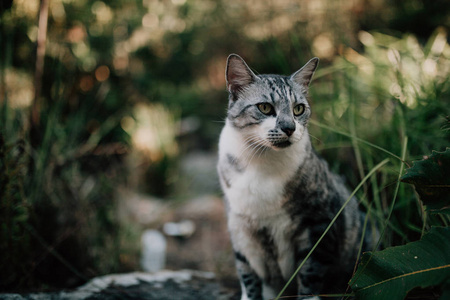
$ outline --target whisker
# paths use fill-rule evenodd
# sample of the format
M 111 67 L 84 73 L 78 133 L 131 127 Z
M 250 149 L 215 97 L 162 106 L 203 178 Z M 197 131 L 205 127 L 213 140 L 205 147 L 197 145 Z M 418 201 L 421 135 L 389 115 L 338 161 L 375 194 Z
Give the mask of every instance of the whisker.
M 250 165 L 251 162 L 259 150 L 262 146 L 260 142 L 256 141 L 255 140 L 252 144 L 252 146 L 251 150 L 246 158 L 248 159 L 247 164 L 248 165 Z M 250 159 L 249 157 L 250 155 Z
M 253 159 L 256 155 L 261 149 L 264 149 L 264 145 L 258 144 L 256 144 L 255 150 L 253 154 L 248 163 L 248 165 L 250 165 Z
M 264 147 L 261 147 L 261 150 L 257 157 L 258 159 L 261 158 L 262 155 L 267 153 L 266 148 L 267 150 L 267 146 L 265 145 L 261 145 Z
M 212 120 L 209 122 L 216 123 L 222 123 L 220 124 L 225 123 L 226 123 L 226 119 L 222 119 L 224 120 Z
M 236 158 L 236 160 L 243 161 L 246 166 L 250 165 L 254 158 L 260 158 L 262 155 L 267 153 L 266 149 L 270 147 L 270 143 L 259 135 L 255 133 L 245 137 L 243 142 L 245 146 L 242 148 Z
M 245 153 L 245 152 L 253 147 L 255 143 L 255 139 L 257 139 L 260 137 L 256 134 L 255 134 L 248 136 L 244 141 L 244 142 L 246 145 L 247 146 L 243 149 L 242 149 L 237 158 L 240 159 Z
M 269 143 L 263 139 L 259 138 L 256 142 L 255 140 L 256 147 L 253 149 L 255 150 L 253 154 L 248 163 L 249 165 L 256 156 L 257 158 L 261 157 L 262 154 L 266 152 L 265 150 L 269 147 Z
M 245 140 L 245 142 L 246 145 L 241 151 L 238 155 L 237 158 L 240 159 L 243 155 L 247 154 L 246 152 L 253 147 L 254 143 L 255 142 L 250 142 L 250 139 L 249 139 Z

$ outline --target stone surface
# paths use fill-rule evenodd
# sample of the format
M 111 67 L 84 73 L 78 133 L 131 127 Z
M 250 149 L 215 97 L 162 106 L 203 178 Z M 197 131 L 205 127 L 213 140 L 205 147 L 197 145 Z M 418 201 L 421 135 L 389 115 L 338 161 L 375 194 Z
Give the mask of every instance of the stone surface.
M 51 299 L 74 300 L 117 300 L 122 299 L 189 300 L 235 300 L 239 299 L 239 295 L 238 291 L 226 289 L 218 283 L 213 273 L 188 270 L 174 271 L 170 271 L 165 270 L 157 273 L 145 273 L 139 272 L 124 274 L 116 274 L 99 277 L 93 279 L 84 285 L 73 291 L 68 291 L 53 293 L 46 293 L 19 295 L 20 294 L 6 294 L 0 295 L 0 299 L 13 300 L 38 300 Z

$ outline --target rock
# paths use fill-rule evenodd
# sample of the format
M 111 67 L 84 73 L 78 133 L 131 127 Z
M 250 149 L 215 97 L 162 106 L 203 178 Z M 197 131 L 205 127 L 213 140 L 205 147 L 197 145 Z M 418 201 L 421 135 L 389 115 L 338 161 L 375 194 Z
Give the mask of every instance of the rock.
M 233 291 L 223 289 L 216 280 L 213 273 L 189 270 L 173 271 L 164 270 L 156 273 L 145 273 L 139 272 L 124 274 L 113 274 L 95 278 L 84 285 L 71 292 L 44 293 L 20 295 L 18 294 L 0 294 L 0 299 L 15 300 L 38 300 L 51 299 L 74 300 L 117 300 L 122 299 L 175 300 L 235 300 L 239 299 L 239 294 Z

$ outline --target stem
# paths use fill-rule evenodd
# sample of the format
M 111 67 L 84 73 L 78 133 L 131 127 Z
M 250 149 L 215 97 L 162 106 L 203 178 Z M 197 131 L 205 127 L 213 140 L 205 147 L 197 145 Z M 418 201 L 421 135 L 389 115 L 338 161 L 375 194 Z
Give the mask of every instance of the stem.
M 396 186 L 393 197 L 393 200 L 384 226 L 378 242 L 374 250 L 374 251 L 378 248 L 387 228 L 389 223 L 389 221 L 392 215 L 396 201 L 397 196 L 400 184 L 400 179 L 402 175 L 404 168 L 404 164 L 401 164 L 400 167 L 398 178 Z M 405 136 L 403 141 L 402 156 L 401 160 L 403 161 L 405 159 L 408 140 L 409 139 Z
M 352 94 L 353 91 L 351 81 L 347 85 L 349 101 L 350 101 L 349 121 L 349 125 L 351 136 L 351 140 L 353 148 L 358 169 L 360 178 L 364 178 L 364 170 L 361 153 L 360 149 L 358 145 L 358 142 L 356 134 L 356 125 L 355 114 L 356 116 L 355 107 L 355 103 L 354 98 Z M 368 187 L 364 184 L 364 194 L 367 194 Z M 348 81 L 351 79 L 346 76 L 344 78 Z
M 43 75 L 45 54 L 46 48 L 47 30 L 48 18 L 49 0 L 41 0 L 40 10 L 39 15 L 39 20 L 37 42 L 36 64 L 35 69 L 35 76 L 34 80 L 35 88 L 35 95 L 34 100 L 31 111 L 31 120 L 33 125 L 36 126 L 40 123 L 40 100 L 42 85 L 42 79 Z

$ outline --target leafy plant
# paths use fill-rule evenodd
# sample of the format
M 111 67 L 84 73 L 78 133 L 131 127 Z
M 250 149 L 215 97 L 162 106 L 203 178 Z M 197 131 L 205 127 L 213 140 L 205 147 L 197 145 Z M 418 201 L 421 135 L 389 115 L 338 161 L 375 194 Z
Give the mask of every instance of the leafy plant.
M 450 277 L 450 228 L 446 227 L 433 227 L 421 240 L 409 243 L 403 246 L 392 247 L 379 252 L 367 253 L 363 254 L 362 260 L 350 284 L 358 299 L 371 300 L 400 300 L 405 298 L 408 292 L 417 287 L 424 288 L 439 285 L 446 282 Z
M 450 278 L 450 227 L 432 227 L 430 231 L 423 236 L 421 240 L 401 246 L 388 248 L 378 252 L 365 253 L 356 273 L 351 280 L 350 284 L 358 299 L 370 300 L 385 299 L 404 299 L 409 291 L 416 287 L 425 288 L 446 283 Z M 432 213 L 448 212 L 449 200 L 449 193 L 448 170 L 450 170 L 450 148 L 443 152 L 434 152 L 430 156 L 420 161 L 415 162 L 411 168 L 407 169 L 406 174 L 402 176 L 400 180 L 414 185 L 423 202 Z
M 413 184 L 421 199 L 426 206 L 427 210 L 434 213 L 450 213 L 450 148 L 448 148 L 443 152 L 438 152 L 434 151 L 430 156 L 426 156 L 423 160 L 414 162 L 413 166 L 406 171 L 406 174 L 402 176 L 401 181 L 408 183 Z

